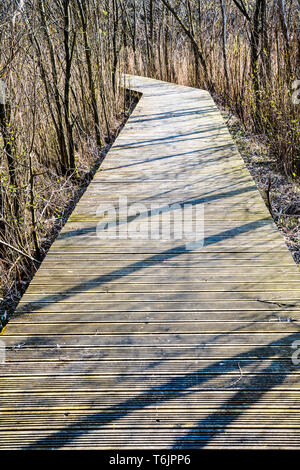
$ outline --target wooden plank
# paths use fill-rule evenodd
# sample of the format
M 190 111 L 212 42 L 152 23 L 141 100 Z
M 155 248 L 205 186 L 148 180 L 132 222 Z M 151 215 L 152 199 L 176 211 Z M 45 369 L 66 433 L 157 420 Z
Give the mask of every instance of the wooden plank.
M 197 252 L 208 252 L 206 253 L 243 251 L 244 252 L 274 252 L 281 251 L 284 242 L 280 235 L 269 237 L 269 239 L 248 237 L 244 236 L 229 238 L 231 237 L 211 236 L 206 242 L 207 244 L 197 246 L 191 250 Z M 100 249 L 102 253 L 124 253 L 124 245 L 118 240 L 102 240 L 93 235 L 88 235 L 83 231 L 82 233 L 70 230 L 67 236 L 64 235 L 55 242 L 57 249 L 64 248 L 77 248 L 84 249 L 84 247 L 89 250 Z M 175 241 L 171 242 L 167 241 L 156 242 L 146 239 L 142 240 L 136 240 L 128 239 L 126 242 L 127 248 L 127 252 L 156 254 L 164 252 L 166 255 L 171 253 L 175 256 L 176 254 L 189 251 L 186 247 L 186 242 L 179 244 Z
M 253 348 L 253 354 L 257 346 L 260 352 L 260 347 L 282 345 L 290 347 L 292 352 L 291 343 L 297 339 L 297 333 L 292 333 L 285 332 L 286 323 L 283 321 L 282 333 L 254 333 L 233 332 L 230 334 L 217 335 L 208 333 L 190 334 L 173 334 L 169 332 L 165 334 L 137 335 L 132 339 L 132 335 L 120 334 L 117 329 L 113 335 L 101 335 L 101 332 L 94 331 L 91 335 L 64 333 L 58 325 L 56 333 L 45 335 L 11 335 L 9 327 L 5 332 L 5 343 L 7 347 L 14 347 L 22 349 L 25 347 L 61 347 L 68 346 L 66 347 L 105 346 L 121 347 L 136 346 L 169 346 L 170 344 L 176 346 L 184 346 L 197 345 L 200 347 L 208 344 L 237 346 L 238 345 L 247 345 Z M 5 364 L 0 364 L 1 374 L 5 369 Z
M 119 281 L 102 284 L 94 280 L 86 281 L 75 277 L 67 282 L 63 282 L 63 278 L 52 278 L 50 284 L 46 284 L 46 278 L 44 282 L 39 276 L 39 282 L 30 285 L 26 291 L 27 295 L 32 294 L 37 294 L 41 295 L 50 294 L 57 294 L 70 292 L 74 294 L 78 293 L 85 292 L 85 287 L 88 287 L 90 294 L 111 292 L 118 293 L 157 293 L 158 285 L 161 294 L 167 294 L 171 292 L 183 293 L 202 292 L 225 292 L 232 291 L 245 294 L 254 292 L 258 293 L 271 292 L 288 295 L 300 296 L 300 290 L 296 290 L 298 287 L 297 281 L 280 282 L 247 282 L 239 281 L 233 282 L 227 281 L 211 282 L 207 281 L 190 283 L 188 282 L 177 282 L 173 283 L 157 282 L 119 282 Z
M 51 393 L 47 392 L 21 393 L 15 393 L 9 392 L 0 397 L 1 409 L 8 412 L 19 411 L 27 412 L 36 409 L 36 402 L 41 403 L 41 411 L 51 410 L 56 411 L 88 410 L 101 411 L 108 411 L 111 406 L 116 410 L 129 409 L 133 411 L 141 406 L 140 413 L 158 409 L 175 411 L 179 408 L 182 412 L 188 408 L 188 410 L 209 410 L 221 407 L 222 403 L 227 402 L 227 409 L 245 409 L 254 414 L 259 410 L 266 410 L 276 416 L 289 406 L 290 416 L 299 414 L 299 402 L 300 396 L 299 391 L 281 391 L 277 390 L 267 391 L 262 395 L 257 391 L 253 391 L 252 397 L 247 391 L 242 391 L 237 395 L 235 390 L 209 391 L 192 390 L 164 400 L 164 391 L 139 397 L 135 403 L 135 391 L 117 392 L 113 394 L 103 391 L 83 392 L 73 391 L 57 393 L 56 407 L 51 402 Z M 281 400 L 281 408 L 276 408 L 276 400 Z
M 176 292 L 157 292 L 153 293 L 133 292 L 127 292 L 126 299 L 124 299 L 124 292 L 97 292 L 93 295 L 88 289 L 76 294 L 72 291 L 59 293 L 50 296 L 52 298 L 41 297 L 40 293 L 35 294 L 31 293 L 27 293 L 26 299 L 28 303 L 37 302 L 68 302 L 70 301 L 76 303 L 82 302 L 89 303 L 99 303 L 103 304 L 107 302 L 113 302 L 118 305 L 118 302 L 141 302 L 145 303 L 158 302 L 184 302 L 188 305 L 189 302 L 197 302 L 200 304 L 205 301 L 212 301 L 212 297 L 211 292 L 204 291 L 202 292 L 180 292 L 180 295 Z M 230 300 L 231 301 L 259 301 L 287 302 L 292 301 L 294 305 L 297 301 L 300 309 L 300 296 L 298 291 L 287 294 L 286 292 L 266 292 L 261 293 L 253 292 L 238 292 L 234 291 L 230 292 L 215 292 L 213 298 L 214 302 Z M 21 306 L 26 300 L 21 300 Z
M 87 320 L 84 313 L 80 322 L 60 321 L 59 323 L 41 322 L 39 318 L 29 319 L 27 322 L 24 318 L 22 323 L 15 323 L 9 328 L 10 335 L 49 335 L 58 333 L 62 335 L 72 333 L 72 335 L 87 335 L 95 333 L 102 335 L 112 335 L 118 327 L 118 334 L 136 335 L 168 334 L 171 330 L 173 334 L 206 334 L 219 333 L 226 334 L 235 332 L 250 333 L 278 333 L 282 332 L 282 325 L 280 321 L 251 322 L 251 320 L 243 322 L 218 321 L 216 320 L 210 322 L 200 321 L 186 321 L 186 322 L 170 320 L 166 322 L 161 319 L 141 322 L 127 321 L 104 322 L 99 321 L 95 322 Z M 286 322 L 285 329 L 285 333 L 298 332 L 300 328 L 300 321 L 294 321 Z
M 141 412 L 133 411 L 124 417 L 124 410 L 92 410 L 88 411 L 74 410 L 62 412 L 34 412 L 14 412 L 14 416 L 8 412 L 4 412 L 0 418 L 0 431 L 9 430 L 13 427 L 17 430 L 25 430 L 29 431 L 38 429 L 53 428 L 57 430 L 62 430 L 66 428 L 90 430 L 101 429 L 107 430 L 114 429 L 117 423 L 120 430 L 134 428 L 145 430 L 160 428 L 172 431 L 175 426 L 188 431 L 201 423 L 203 428 L 219 430 L 225 429 L 238 429 L 243 428 L 248 430 L 272 428 L 276 431 L 289 428 L 300 431 L 299 422 L 299 412 L 261 411 L 254 413 L 240 409 L 225 410 L 216 413 L 212 410 L 203 411 L 195 410 L 186 411 L 179 408 L 175 415 L 174 410 L 165 410 L 158 406 L 156 411 L 149 410 Z M 34 428 L 32 424 L 32 419 L 36 423 Z
M 144 284 L 148 282 L 154 284 L 165 284 L 166 277 L 161 274 L 152 275 L 127 274 L 127 277 L 116 274 L 98 276 L 97 273 L 91 274 L 83 273 L 79 276 L 78 271 L 70 270 L 66 271 L 57 271 L 54 275 L 48 274 L 38 276 L 34 279 L 39 280 L 42 285 L 48 278 L 49 284 L 66 283 L 74 282 L 77 289 L 80 284 L 84 285 L 88 282 L 91 288 L 96 282 L 98 286 L 102 285 L 102 282 L 109 286 L 116 283 L 128 284 L 132 286 L 132 283 Z M 268 282 L 270 276 L 262 274 L 249 274 L 246 278 L 237 273 L 229 275 L 221 272 L 214 272 L 209 274 L 195 276 L 194 282 L 201 283 L 208 282 L 228 283 L 230 288 L 231 283 L 243 283 Z M 282 284 L 292 282 L 291 287 L 295 287 L 299 277 L 298 273 L 281 275 L 280 273 L 272 277 L 274 283 L 282 282 Z M 169 283 L 188 283 L 190 278 L 188 273 L 180 275 L 171 276 L 171 274 L 177 274 L 170 271 L 168 278 Z
M 83 268 L 85 267 L 93 261 L 93 265 L 96 268 L 110 269 L 115 268 L 123 268 L 130 269 L 131 265 L 135 266 L 136 262 L 141 267 L 152 267 L 159 264 L 159 267 L 165 269 L 172 268 L 195 269 L 207 268 L 208 264 L 210 268 L 215 268 L 222 269 L 235 268 L 239 269 L 248 268 L 253 268 L 257 269 L 262 268 L 271 268 L 273 271 L 279 268 L 290 267 L 291 264 L 288 258 L 280 262 L 275 258 L 263 261 L 259 260 L 223 260 L 182 260 L 174 259 L 166 260 L 162 259 L 146 260 L 121 260 L 117 261 L 111 260 L 98 260 L 96 256 L 75 256 L 70 257 L 64 256 L 66 266 L 75 266 L 78 260 L 82 261 Z M 40 269 L 57 268 L 62 266 L 61 260 L 58 256 L 49 258 Z
M 76 347 L 77 356 L 84 360 L 127 360 L 131 359 L 140 360 L 167 360 L 177 358 L 186 359 L 207 359 L 222 360 L 226 357 L 233 357 L 238 361 L 245 358 L 257 360 L 257 353 L 246 345 L 242 346 L 205 344 L 204 345 L 184 346 L 129 346 L 125 347 L 113 346 L 94 346 Z M 13 346 L 7 348 L 6 355 L 7 362 L 17 362 L 21 361 L 32 362 L 50 362 L 59 360 L 64 361 L 70 361 L 74 360 L 74 350 L 72 347 L 64 346 L 57 347 L 33 345 L 26 346 L 26 343 L 22 343 L 20 348 Z M 291 347 L 282 345 L 261 347 L 260 350 L 259 359 L 290 359 L 291 353 Z M 5 397 L 7 391 L 1 391 L 0 398 L 2 393 Z
M 200 359 L 191 360 L 185 359 L 184 361 L 180 359 L 175 360 L 171 359 L 162 361 L 158 361 L 154 363 L 150 360 L 109 360 L 80 361 L 82 360 L 64 361 L 56 360 L 48 363 L 36 361 L 7 363 L 5 369 L 1 373 L 3 377 L 15 375 L 20 376 L 31 376 L 36 375 L 37 368 L 42 368 L 39 375 L 55 376 L 59 375 L 64 376 L 99 375 L 120 378 L 130 376 L 149 376 L 149 369 L 151 369 L 151 375 L 160 377 L 163 376 L 171 378 L 177 376 L 185 377 L 190 374 L 205 376 L 213 374 L 220 375 L 232 374 L 239 378 L 243 376 L 246 381 L 248 374 L 255 372 L 258 381 L 260 375 L 267 376 L 269 375 L 290 373 L 299 380 L 300 371 L 294 368 L 289 358 L 281 359 L 239 359 L 239 365 L 235 359 L 224 359 L 216 362 L 215 359 Z
M 263 395 L 269 390 L 283 392 L 299 391 L 299 377 L 289 373 L 268 375 L 251 373 L 240 380 L 240 376 L 237 372 L 225 374 L 191 374 L 183 376 L 169 375 L 147 375 L 119 376 L 115 377 L 93 374 L 51 376 L 47 375 L 13 375 L 0 378 L 1 387 L 7 393 L 19 393 L 46 392 L 51 394 L 54 407 L 56 394 L 61 392 L 66 393 L 71 390 L 85 392 L 103 391 L 113 394 L 117 392 L 126 392 L 134 389 L 137 400 L 155 394 L 164 394 L 166 401 L 177 396 L 178 391 L 180 396 L 188 390 L 190 395 L 196 391 L 224 391 L 233 390 L 237 393 L 244 391 L 251 395 L 254 390 Z M 280 400 L 273 405 L 280 408 L 281 404 Z M 40 370 L 44 369 L 44 362 L 40 362 Z
M 273 324 L 275 322 L 296 323 L 294 326 L 286 325 L 286 329 L 293 328 L 298 328 L 298 324 L 300 317 L 300 310 L 261 310 L 214 310 L 190 311 L 186 312 L 178 311 L 160 311 L 154 312 L 136 311 L 111 311 L 99 310 L 88 312 L 80 310 L 74 310 L 71 312 L 66 312 L 63 308 L 53 312 L 34 310 L 32 313 L 19 311 L 14 318 L 14 324 L 47 323 L 55 323 L 59 328 L 59 324 L 68 322 L 75 323 L 84 323 L 88 322 L 97 323 L 143 323 L 147 324 L 151 323 L 164 322 L 169 324 L 181 322 L 185 323 L 202 322 L 214 323 L 215 322 L 249 322 L 270 322 Z M 278 327 L 274 326 L 274 328 L 283 328 L 282 326 Z M 184 322 L 181 318 L 185 318 Z
M 299 378 L 300 367 L 291 360 L 300 339 L 300 293 L 299 272 L 231 138 L 218 110 L 207 92 L 139 77 L 128 77 L 134 89 L 142 93 L 142 97 L 102 165 L 48 254 L 20 302 L 16 312 L 1 336 L 5 346 L 5 362 L 0 365 L 0 449 L 200 448 L 300 448 Z M 149 228 L 158 218 L 150 211 L 153 204 L 175 221 L 173 203 L 182 208 L 188 203 L 193 210 L 186 219 L 192 224 L 187 237 L 173 238 L 174 225 L 167 239 L 149 237 Z M 117 221 L 125 236 L 118 238 L 97 237 L 97 223 Z M 137 238 L 126 235 L 129 228 L 135 229 L 138 220 L 144 223 Z M 99 207 L 112 204 L 116 211 L 102 217 Z M 121 200 L 125 200 L 132 212 L 128 218 Z M 142 204 L 138 215 L 132 204 Z
M 47 430 L 40 429 L 35 431 L 4 431 L 0 433 L 0 439 L 2 448 L 10 450 L 32 449 L 38 450 L 55 449 L 75 450 L 122 449 L 132 450 L 137 449 L 164 449 L 168 448 L 179 449 L 195 449 L 205 447 L 212 449 L 236 449 L 242 447 L 246 449 L 297 449 L 300 436 L 299 431 L 293 429 L 277 430 L 253 430 L 245 428 L 235 429 L 229 429 L 227 433 L 223 429 L 218 430 L 210 428 L 195 430 L 192 436 L 186 434 L 186 430 L 174 429 L 153 428 L 138 430 L 134 428 L 105 430 L 78 430 L 70 428 L 65 430 L 57 430 L 56 432 L 51 429 Z M 247 434 L 247 440 L 244 439 Z
M 294 302 L 291 300 L 282 302 L 262 301 L 218 301 L 213 300 L 205 302 L 165 302 L 132 302 L 128 301 L 118 302 L 77 302 L 70 300 L 66 303 L 49 298 L 48 301 L 32 302 L 23 300 L 18 310 L 23 313 L 31 313 L 37 311 L 50 312 L 59 312 L 63 309 L 67 314 L 73 311 L 82 312 L 100 312 L 104 310 L 111 312 L 127 312 L 136 311 L 143 312 L 150 315 L 157 312 L 174 312 L 172 311 L 182 312 L 182 315 L 187 315 L 190 311 L 210 313 L 217 310 L 228 311 L 233 311 L 254 310 L 268 312 L 276 312 L 279 314 L 283 311 L 289 310 L 291 316 L 294 308 Z

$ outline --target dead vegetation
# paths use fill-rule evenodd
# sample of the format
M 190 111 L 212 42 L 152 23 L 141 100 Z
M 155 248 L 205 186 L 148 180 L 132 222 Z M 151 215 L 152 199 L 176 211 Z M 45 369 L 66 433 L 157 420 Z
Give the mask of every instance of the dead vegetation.
M 271 214 L 279 229 L 282 233 L 287 245 L 291 252 L 296 263 L 300 264 L 300 186 L 298 182 L 290 178 L 285 174 L 275 158 L 270 156 L 269 149 L 264 139 L 246 132 L 240 121 L 233 115 L 229 112 L 224 110 L 222 113 L 231 134 Z
M 130 103 L 125 93 L 121 77 L 122 52 L 117 48 L 119 67 L 117 71 L 111 44 L 116 33 L 112 27 L 112 19 L 108 12 L 109 2 L 97 2 L 93 0 L 24 0 L 2 2 L 0 8 L 0 137 L 1 160 L 0 165 L 0 264 L 3 301 L 1 307 L 4 322 L 8 308 L 13 307 L 44 256 L 55 235 L 92 175 L 94 167 L 99 165 L 125 119 L 128 115 Z

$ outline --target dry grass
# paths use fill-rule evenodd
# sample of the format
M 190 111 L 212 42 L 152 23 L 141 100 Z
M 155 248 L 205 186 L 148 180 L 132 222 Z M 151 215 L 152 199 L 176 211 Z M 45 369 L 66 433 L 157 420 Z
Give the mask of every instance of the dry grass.
M 110 148 L 136 104 L 137 98 L 127 93 L 126 97 L 125 112 L 121 111 L 116 116 L 113 124 L 110 128 L 110 140 L 103 131 L 104 140 L 110 141 L 99 150 L 96 144 L 95 139 L 91 136 L 85 140 L 83 150 L 78 152 L 75 171 L 65 176 L 58 175 L 56 171 L 44 165 L 35 166 L 35 171 L 41 175 L 36 180 L 35 206 L 36 224 L 39 243 L 40 255 L 37 263 L 33 259 L 23 255 L 15 250 L 6 247 L 5 254 L 0 261 L 3 298 L 0 302 L 0 328 L 5 325 L 18 302 L 53 242 L 70 215 L 81 196 L 86 189 L 94 174 L 101 164 Z M 6 218 L 6 233 L 8 242 L 26 254 L 32 253 L 32 239 L 30 234 L 32 229 L 29 211 L 25 209 L 23 218 L 12 220 L 11 225 Z M 5 178 L 6 171 L 2 169 L 2 192 L 9 190 Z M 17 226 L 22 242 L 18 244 L 14 229 Z M 26 195 L 28 198 L 28 187 L 24 187 L 24 197 L 25 201 L 21 206 L 26 207 Z

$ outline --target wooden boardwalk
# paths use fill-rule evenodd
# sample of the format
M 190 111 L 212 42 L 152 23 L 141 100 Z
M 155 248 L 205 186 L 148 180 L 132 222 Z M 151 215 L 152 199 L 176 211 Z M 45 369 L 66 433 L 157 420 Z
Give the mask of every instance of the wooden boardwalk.
M 300 340 L 299 273 L 257 190 L 234 145 L 219 112 L 207 92 L 139 77 L 130 77 L 131 87 L 143 94 L 134 112 L 60 235 L 53 245 L 0 339 L 6 345 L 6 362 L 0 366 L 0 449 L 188 448 L 223 448 L 300 447 L 300 369 L 291 360 L 293 341 Z M 204 247 L 201 236 L 190 246 L 185 239 L 165 239 L 147 239 L 147 224 L 157 216 L 148 209 L 153 203 L 170 215 L 188 202 L 195 211 L 191 216 L 199 230 L 203 220 L 200 209 L 204 206 Z M 119 205 L 119 197 L 127 201 L 131 212 L 127 222 L 124 208 L 118 212 L 117 227 L 123 238 L 105 239 L 97 223 L 113 219 L 113 212 L 101 218 L 100 204 Z M 126 238 L 126 229 L 132 235 L 137 228 L 137 223 L 141 224 L 141 238 Z M 134 216 L 133 203 L 142 203 L 140 217 Z

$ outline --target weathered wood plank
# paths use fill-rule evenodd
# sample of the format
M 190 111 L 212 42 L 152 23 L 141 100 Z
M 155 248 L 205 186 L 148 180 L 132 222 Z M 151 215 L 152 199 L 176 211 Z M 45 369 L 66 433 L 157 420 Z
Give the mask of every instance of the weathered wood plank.
M 182 396 L 187 390 L 189 396 L 196 391 L 212 391 L 217 392 L 234 390 L 238 393 L 245 390 L 251 397 L 252 391 L 256 391 L 263 395 L 269 390 L 276 391 L 299 391 L 299 377 L 287 372 L 283 374 L 256 375 L 255 372 L 244 377 L 240 380 L 240 374 L 236 372 L 225 374 L 190 374 L 185 376 L 167 375 L 142 375 L 110 377 L 110 376 L 88 374 L 59 376 L 53 375 L 13 375 L 0 378 L 1 387 L 7 393 L 21 393 L 44 392 L 51 393 L 53 400 L 53 406 L 55 406 L 55 397 L 58 392 L 68 393 L 70 390 L 84 392 L 105 391 L 113 394 L 117 392 L 127 393 L 129 389 L 135 391 L 135 399 L 138 400 L 154 394 L 164 394 L 166 401 L 177 396 Z M 274 402 L 274 406 L 281 408 L 278 402 Z M 40 370 L 45 364 L 41 362 Z
M 242 391 L 238 394 L 233 390 L 224 390 L 204 391 L 195 390 L 184 392 L 174 397 L 170 397 L 166 400 L 164 396 L 164 391 L 145 395 L 138 398 L 134 404 L 135 391 L 117 392 L 113 393 L 102 391 L 81 391 L 57 392 L 55 408 L 52 403 L 51 393 L 43 392 L 25 393 L 17 393 L 9 392 L 0 397 L 2 411 L 21 411 L 26 412 L 37 409 L 35 403 L 39 403 L 43 411 L 51 410 L 60 411 L 83 410 L 108 411 L 111 406 L 116 410 L 129 409 L 133 411 L 138 409 L 137 403 L 141 408 L 140 413 L 147 412 L 154 409 L 169 410 L 206 410 L 214 407 L 219 408 L 226 400 L 228 409 L 245 409 L 250 408 L 249 412 L 255 413 L 259 409 L 264 409 L 273 414 L 283 413 L 283 409 L 288 408 L 294 413 L 299 413 L 299 402 L 300 396 L 299 391 L 281 391 L 277 390 L 267 391 L 262 395 L 256 390 L 251 395 L 246 391 Z M 281 409 L 276 408 L 276 400 L 280 400 L 282 405 Z
M 84 314 L 80 322 L 60 321 L 58 324 L 45 321 L 44 323 L 37 318 L 27 322 L 25 317 L 22 323 L 15 323 L 9 328 L 10 335 L 49 335 L 58 333 L 61 334 L 86 335 L 96 333 L 100 335 L 113 334 L 118 327 L 118 334 L 135 335 L 140 334 L 144 335 L 161 334 L 167 334 L 171 332 L 174 334 L 192 334 L 203 333 L 208 334 L 217 333 L 226 334 L 235 332 L 250 333 L 277 333 L 282 331 L 282 324 L 278 321 L 268 321 L 262 322 L 256 321 L 234 322 L 226 321 L 228 322 L 214 320 L 210 322 L 200 321 L 186 321 L 186 322 L 170 320 L 167 322 L 157 320 L 134 322 L 127 321 L 103 322 L 99 321 L 95 322 L 87 320 Z M 285 329 L 286 333 L 293 332 L 297 333 L 300 328 L 300 321 L 294 321 L 286 322 Z
M 3 377 L 15 375 L 30 376 L 36 375 L 37 368 L 42 368 L 40 375 L 55 376 L 59 375 L 64 376 L 99 375 L 119 378 L 136 375 L 141 376 L 149 376 L 149 369 L 151 369 L 152 376 L 163 376 L 171 378 L 175 376 L 185 376 L 192 374 L 204 376 L 212 374 L 217 375 L 235 374 L 239 379 L 242 375 L 246 381 L 247 375 L 254 372 L 257 376 L 257 381 L 260 375 L 266 376 L 276 374 L 282 374 L 289 373 L 295 376 L 299 381 L 300 374 L 300 370 L 295 370 L 289 358 L 281 359 L 240 359 L 238 364 L 235 359 L 224 359 L 216 362 L 215 359 L 197 359 L 191 360 L 185 359 L 184 361 L 180 359 L 175 360 L 171 359 L 162 361 L 157 361 L 145 360 L 141 361 L 135 360 L 95 360 L 86 361 L 76 360 L 63 362 L 59 360 L 49 362 L 37 361 L 7 363 L 5 368 L 1 373 Z
M 14 324 L 47 323 L 55 323 L 58 327 L 60 323 L 84 323 L 88 322 L 97 323 L 143 323 L 158 322 L 173 323 L 182 322 L 186 323 L 201 322 L 206 322 L 210 323 L 219 322 L 255 322 L 276 322 L 295 323 L 294 327 L 286 324 L 285 328 L 298 328 L 298 323 L 300 319 L 300 310 L 282 310 L 278 311 L 262 310 L 216 310 L 190 311 L 186 312 L 178 311 L 160 311 L 156 312 L 134 311 L 102 311 L 82 312 L 81 310 L 69 312 L 62 309 L 56 312 L 38 311 L 33 311 L 33 313 L 26 313 L 26 315 L 22 312 L 17 313 L 14 319 Z M 204 333 L 205 329 L 200 331 Z M 181 318 L 185 318 L 184 322 Z M 282 328 L 282 325 L 277 328 Z M 220 329 L 220 326 L 215 327 Z
M 244 359 L 253 359 L 257 360 L 258 357 L 254 347 L 243 345 L 236 346 L 232 345 L 221 346 L 207 343 L 203 345 L 185 346 L 130 346 L 126 347 L 112 346 L 85 346 L 76 348 L 77 356 L 84 360 L 128 360 L 132 359 L 139 360 L 167 360 L 176 358 L 185 359 L 215 359 L 215 360 L 233 357 L 237 360 Z M 57 347 L 33 345 L 26 346 L 23 342 L 20 348 L 14 346 L 7 348 L 6 355 L 7 362 L 17 362 L 21 361 L 32 362 L 43 361 L 50 362 L 59 360 L 66 361 L 74 360 L 74 350 L 72 347 L 64 346 Z M 275 346 L 268 346 L 260 348 L 259 355 L 260 359 L 290 359 L 291 351 L 290 346 L 279 345 Z M 1 391 L 0 398 L 7 395 L 5 391 Z
M 250 301 L 237 300 L 217 301 L 212 299 L 211 301 L 195 302 L 176 301 L 170 302 L 146 302 L 140 301 L 104 302 L 78 302 L 70 300 L 65 302 L 59 301 L 51 298 L 38 302 L 22 301 L 19 308 L 20 312 L 24 313 L 26 312 L 31 313 L 38 310 L 45 312 L 59 312 L 62 310 L 69 313 L 73 311 L 82 312 L 100 312 L 104 310 L 111 312 L 125 312 L 138 311 L 150 314 L 154 312 L 167 312 L 180 311 L 183 315 L 187 315 L 191 311 L 199 312 L 206 311 L 208 315 L 210 311 L 222 310 L 223 311 L 234 311 L 253 310 L 269 312 L 275 312 L 279 314 L 283 311 L 289 310 L 291 315 L 293 311 L 295 302 L 291 300 L 282 302 L 262 301 L 248 300 Z M 298 301 L 295 310 L 299 310 L 299 303 Z M 7 331 L 11 330 L 8 327 Z
M 258 346 L 258 354 L 261 347 L 282 345 L 291 347 L 292 342 L 297 338 L 297 333 L 291 333 L 285 332 L 286 323 L 284 322 L 282 328 L 282 333 L 245 333 L 237 331 L 230 334 L 223 334 L 217 335 L 208 333 L 194 334 L 173 334 L 169 332 L 165 334 L 139 335 L 134 336 L 118 333 L 116 327 L 116 333 L 112 335 L 101 335 L 101 332 L 95 331 L 90 335 L 64 333 L 58 325 L 56 334 L 40 335 L 10 335 L 10 328 L 6 330 L 5 342 L 8 347 L 14 347 L 22 349 L 25 347 L 57 347 L 72 346 L 76 347 L 95 346 L 111 346 L 115 347 L 142 346 L 181 346 L 198 345 L 199 347 L 211 344 L 218 345 L 228 345 L 232 346 L 243 345 L 247 345 L 253 348 L 253 354 Z M 5 365 L 0 365 L 0 370 L 5 372 Z
M 50 449 L 83 450 L 114 449 L 164 449 L 168 448 L 179 449 L 195 449 L 205 447 L 215 449 L 234 449 L 242 447 L 246 449 L 263 449 L 267 448 L 280 449 L 297 449 L 300 437 L 300 433 L 297 429 L 273 430 L 267 428 L 255 430 L 246 428 L 230 429 L 226 432 L 222 429 L 201 428 L 193 430 L 192 436 L 184 429 L 166 429 L 157 427 L 146 429 L 129 428 L 125 429 L 99 429 L 91 430 L 66 428 L 55 432 L 51 427 L 46 431 L 42 429 L 26 431 L 4 431 L 0 433 L 0 438 L 4 448 L 21 450 L 22 448 L 40 450 Z
M 87 286 L 90 293 L 137 293 L 157 293 L 158 287 L 161 294 L 167 294 L 171 292 L 185 293 L 200 292 L 226 292 L 230 291 L 247 294 L 254 292 L 258 293 L 267 292 L 277 292 L 280 294 L 300 296 L 300 289 L 297 290 L 298 286 L 297 281 L 267 282 L 248 282 L 238 281 L 234 282 L 226 281 L 211 282 L 207 281 L 190 283 L 188 282 L 176 282 L 172 283 L 158 282 L 126 282 L 112 281 L 103 285 L 95 280 L 86 281 L 75 277 L 67 282 L 63 282 L 63 278 L 57 279 L 53 278 L 50 284 L 46 284 L 46 277 L 45 281 L 39 278 L 40 283 L 35 283 L 29 286 L 26 292 L 28 294 L 37 294 L 42 295 L 49 294 L 72 293 L 74 294 L 84 292 Z

